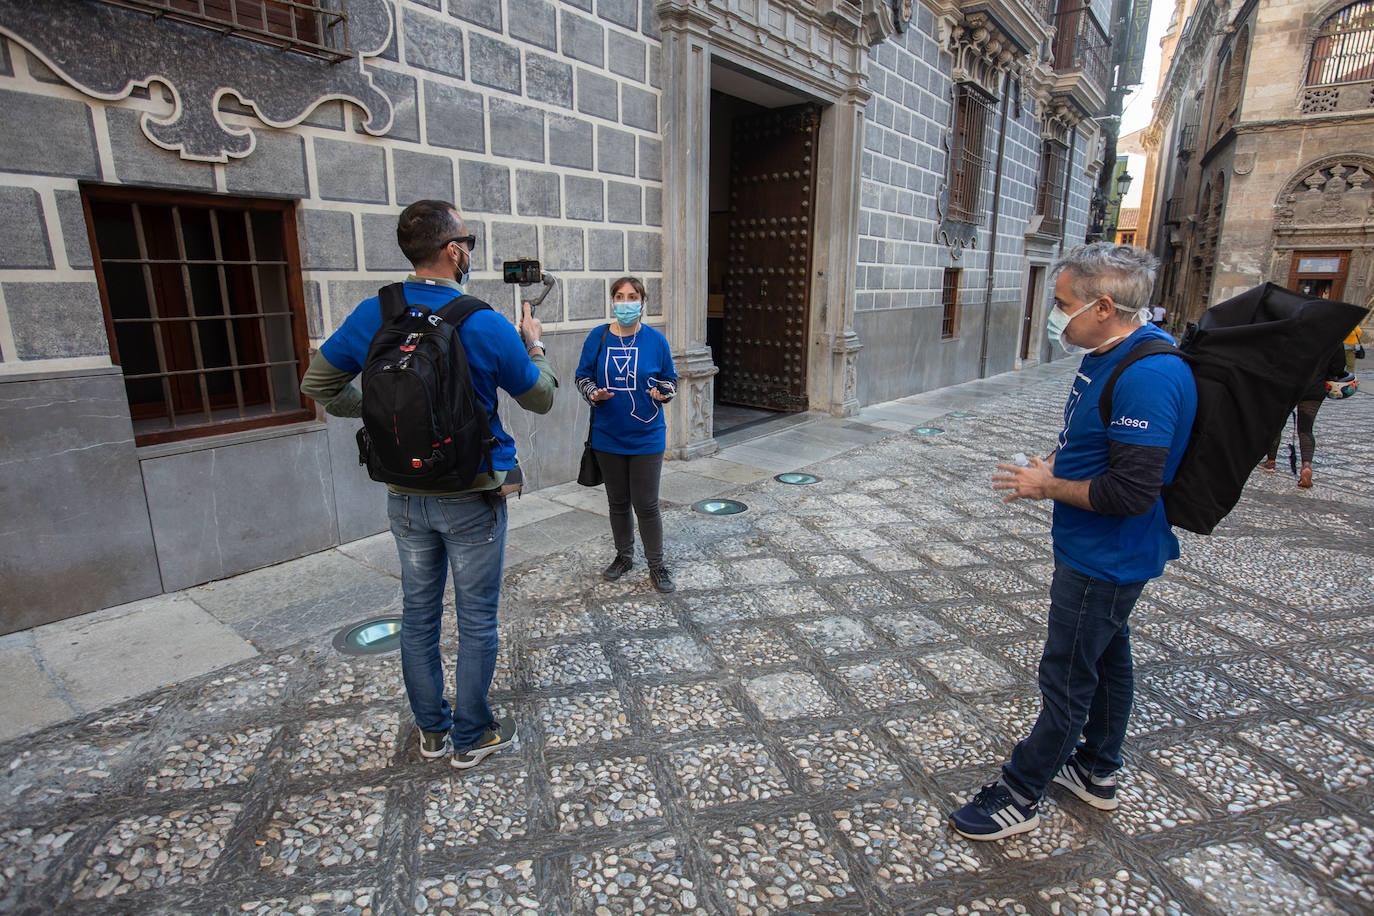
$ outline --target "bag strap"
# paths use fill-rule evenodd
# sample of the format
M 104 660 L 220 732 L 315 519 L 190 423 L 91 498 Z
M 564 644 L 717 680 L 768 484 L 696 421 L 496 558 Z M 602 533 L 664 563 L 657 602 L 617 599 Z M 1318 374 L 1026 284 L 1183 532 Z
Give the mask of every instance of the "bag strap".
M 595 374 L 598 368 L 600 360 L 600 354 L 603 348 L 611 324 L 607 323 L 603 330 L 593 365 L 593 380 L 595 380 Z M 589 412 L 589 420 L 588 429 L 585 446 L 590 448 L 590 440 L 595 413 L 594 404 Z
M 473 313 L 484 308 L 490 308 L 489 304 L 475 296 L 461 294 L 443 305 L 430 311 L 440 316 L 445 322 L 458 327 Z M 405 299 L 403 283 L 393 283 L 379 289 L 379 299 L 382 322 L 386 323 L 397 318 L 412 306 Z
M 460 327 L 465 320 L 477 311 L 492 308 L 488 303 L 475 296 L 464 294 L 458 296 L 433 311 L 446 322 L 452 324 L 455 328 Z
M 404 283 L 393 283 L 381 288 L 379 292 L 379 298 L 382 324 L 385 324 L 397 318 L 409 307 L 404 297 Z
M 1104 428 L 1109 427 L 1111 420 L 1113 394 L 1117 380 L 1125 370 L 1136 362 L 1150 356 L 1164 354 L 1173 354 L 1187 361 L 1186 356 L 1171 343 L 1154 336 L 1134 347 L 1117 365 L 1107 379 L 1098 400 L 1099 414 Z

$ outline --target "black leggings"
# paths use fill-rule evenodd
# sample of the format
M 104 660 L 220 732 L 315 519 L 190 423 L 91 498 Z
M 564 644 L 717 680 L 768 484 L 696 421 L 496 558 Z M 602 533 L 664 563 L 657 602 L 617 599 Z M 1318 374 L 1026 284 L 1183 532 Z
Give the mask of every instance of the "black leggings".
M 1298 441 L 1301 459 L 1304 464 L 1310 464 L 1315 450 L 1314 429 L 1315 418 L 1322 404 L 1322 399 L 1301 400 L 1296 407 Z M 1268 457 L 1273 461 L 1276 457 L 1285 433 L 1281 430 L 1271 447 Z
M 610 523 L 617 555 L 632 557 L 634 542 L 634 529 L 630 511 L 632 506 L 637 519 L 647 562 L 651 567 L 663 564 L 662 522 L 659 503 L 659 490 L 664 454 L 624 455 L 595 450 L 595 455 L 601 470 L 608 501 Z

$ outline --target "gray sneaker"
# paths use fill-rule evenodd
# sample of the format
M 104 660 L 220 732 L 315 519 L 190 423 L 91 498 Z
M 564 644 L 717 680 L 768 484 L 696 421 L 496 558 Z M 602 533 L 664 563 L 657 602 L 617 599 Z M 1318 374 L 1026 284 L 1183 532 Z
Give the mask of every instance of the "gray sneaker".
M 450 733 L 446 731 L 433 732 L 421 730 L 419 742 L 421 756 L 426 759 L 437 759 L 449 755 L 452 751 L 452 743 Z
M 513 719 L 506 718 L 497 720 L 486 729 L 474 745 L 462 752 L 455 753 L 451 759 L 451 766 L 457 769 L 465 769 L 475 766 L 488 755 L 507 746 L 513 741 L 515 733 L 515 723 Z
M 1117 786 L 1115 777 L 1094 777 L 1078 765 L 1075 759 L 1071 757 L 1061 768 L 1052 781 L 1066 788 L 1079 799 L 1089 805 L 1100 810 L 1112 810 L 1118 807 Z

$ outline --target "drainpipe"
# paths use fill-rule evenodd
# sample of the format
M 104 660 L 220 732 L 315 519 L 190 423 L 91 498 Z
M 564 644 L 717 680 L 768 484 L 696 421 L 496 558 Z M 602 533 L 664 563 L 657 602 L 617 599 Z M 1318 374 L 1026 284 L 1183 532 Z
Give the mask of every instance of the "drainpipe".
M 995 258 L 997 253 L 1000 210 L 1000 189 L 1004 165 L 1004 150 L 1010 94 L 1011 75 L 1009 70 L 1004 76 L 997 156 L 997 160 L 993 188 L 993 204 L 990 224 L 991 230 L 991 238 L 988 257 L 987 279 L 979 362 L 979 378 L 987 378 L 989 331 L 991 312 L 991 299 L 994 287 L 995 269 Z

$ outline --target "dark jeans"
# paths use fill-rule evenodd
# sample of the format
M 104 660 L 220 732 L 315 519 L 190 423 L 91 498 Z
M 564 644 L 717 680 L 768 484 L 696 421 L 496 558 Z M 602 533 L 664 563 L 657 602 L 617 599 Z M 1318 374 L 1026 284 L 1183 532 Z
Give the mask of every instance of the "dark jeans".
M 637 519 L 646 559 L 650 567 L 663 564 L 662 522 L 659 503 L 659 490 L 664 453 L 637 455 L 623 455 L 596 450 L 595 455 L 602 472 L 607 499 L 614 544 L 618 555 L 632 557 L 634 542 L 634 528 L 631 516 L 631 506 Z
M 1014 794 L 1032 802 L 1040 798 L 1061 766 L 1077 748 L 1077 761 L 1094 776 L 1108 776 L 1122 766 L 1120 753 L 1133 701 L 1133 672 L 1127 618 L 1146 583 L 1118 585 L 1089 576 L 1057 562 L 1052 582 L 1047 640 L 1038 671 L 1043 706 L 1029 736 L 1020 742 L 1003 768 L 1002 781 Z
M 1296 420 L 1298 444 L 1302 462 L 1308 464 L 1312 461 L 1315 449 L 1314 430 L 1315 418 L 1322 405 L 1323 399 L 1306 399 L 1299 402 L 1296 409 Z M 1281 430 L 1272 445 L 1268 456 L 1269 460 L 1275 460 L 1285 432 Z

